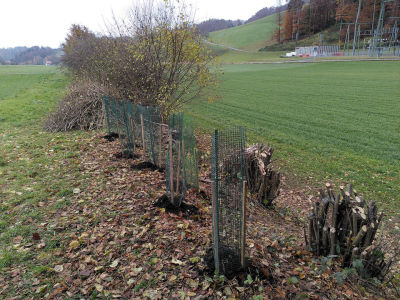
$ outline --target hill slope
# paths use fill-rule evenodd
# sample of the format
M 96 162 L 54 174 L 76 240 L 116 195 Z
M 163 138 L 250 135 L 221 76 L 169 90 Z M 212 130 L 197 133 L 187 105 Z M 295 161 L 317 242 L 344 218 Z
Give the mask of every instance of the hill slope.
M 231 28 L 210 33 L 210 37 L 214 43 L 226 45 L 243 50 L 250 50 L 257 51 L 261 48 L 274 43 L 271 39 L 273 32 L 276 27 L 276 21 L 277 15 L 275 14 L 258 20 L 253 22 Z

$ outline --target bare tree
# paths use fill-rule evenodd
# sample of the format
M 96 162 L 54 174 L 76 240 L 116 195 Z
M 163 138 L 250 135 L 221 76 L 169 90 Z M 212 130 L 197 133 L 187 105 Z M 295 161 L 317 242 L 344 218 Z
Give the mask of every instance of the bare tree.
M 86 30 L 75 30 L 79 38 L 68 38 L 64 48 L 69 50 L 64 60 L 79 71 L 78 74 L 109 85 L 119 91 L 117 97 L 151 106 L 160 106 L 163 116 L 167 117 L 172 113 L 177 111 L 185 102 L 216 99 L 217 95 L 214 88 L 218 86 L 218 76 L 220 69 L 215 57 L 197 31 L 194 22 L 194 16 L 190 7 L 181 2 L 175 3 L 171 1 L 150 0 L 137 3 L 130 8 L 123 19 L 119 20 L 115 18 L 106 23 L 107 32 L 100 36 L 95 37 Z

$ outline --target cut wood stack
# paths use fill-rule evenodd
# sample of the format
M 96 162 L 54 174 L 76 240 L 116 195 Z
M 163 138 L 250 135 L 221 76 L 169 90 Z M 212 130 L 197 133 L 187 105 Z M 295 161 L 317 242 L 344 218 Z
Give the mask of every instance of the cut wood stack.
M 274 171 L 269 167 L 274 149 L 268 146 L 269 144 L 265 146 L 257 143 L 246 149 L 247 155 L 247 164 L 248 186 L 250 191 L 263 206 L 270 206 L 275 198 L 279 195 L 280 175 L 279 173 Z
M 362 259 L 364 267 L 364 271 L 371 276 L 383 276 L 390 266 L 385 263 L 384 257 L 379 240 L 374 242 L 377 236 L 383 213 L 378 213 L 378 209 L 374 201 L 369 202 L 367 206 L 364 199 L 353 189 L 351 184 L 347 185 L 347 189 L 341 185 L 340 192 L 335 195 L 330 184 L 326 183 L 326 190 L 320 189 L 320 201 L 316 202 L 308 216 L 308 236 L 305 231 L 305 238 L 307 246 L 309 250 L 323 256 L 336 255 L 342 257 L 342 267 L 351 267 L 353 260 Z

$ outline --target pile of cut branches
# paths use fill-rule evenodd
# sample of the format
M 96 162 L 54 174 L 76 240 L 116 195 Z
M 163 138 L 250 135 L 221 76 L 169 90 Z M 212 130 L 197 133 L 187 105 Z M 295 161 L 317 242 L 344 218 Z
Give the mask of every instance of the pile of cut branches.
M 56 132 L 74 130 L 94 130 L 103 126 L 104 124 L 104 116 L 102 108 L 102 96 L 106 94 L 111 94 L 109 89 L 90 81 L 76 81 L 69 85 L 67 94 L 61 101 L 55 112 L 51 113 L 45 122 L 44 129 L 48 131 Z
M 252 145 L 246 149 L 247 155 L 247 166 L 248 186 L 250 191 L 263 206 L 271 206 L 274 199 L 279 195 L 280 173 L 272 170 L 269 166 L 271 163 L 271 159 L 274 149 L 267 144 L 266 146 L 257 143 Z
M 352 188 L 352 184 L 348 184 L 346 190 L 344 186 L 340 186 L 340 192 L 335 195 L 330 184 L 326 183 L 326 193 L 322 188 L 320 191 L 321 201 L 315 202 L 313 209 L 308 215 L 308 239 L 305 231 L 305 238 L 308 249 L 318 255 L 331 256 L 340 256 L 342 260 L 342 267 L 350 267 L 358 265 L 356 261 L 361 261 L 363 266 L 362 275 L 366 277 L 376 277 L 382 280 L 388 273 L 394 257 L 385 261 L 385 252 L 379 239 L 382 236 L 383 224 L 382 220 L 383 212 L 378 213 L 378 209 L 374 201 L 370 201 L 367 206 L 364 199 Z M 382 224 L 380 231 L 377 228 Z

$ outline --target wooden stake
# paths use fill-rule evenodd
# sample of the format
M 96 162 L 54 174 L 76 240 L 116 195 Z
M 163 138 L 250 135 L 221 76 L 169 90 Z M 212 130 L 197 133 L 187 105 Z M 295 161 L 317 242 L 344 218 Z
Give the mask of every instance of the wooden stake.
M 216 185 L 214 181 L 211 182 L 212 198 L 212 219 L 213 241 L 214 251 L 215 269 L 219 271 L 219 245 L 218 232 L 219 228 L 218 227 L 217 208 L 216 189 Z
M 339 202 L 339 197 L 336 197 L 335 199 L 334 206 L 332 212 L 332 226 L 336 231 L 337 223 L 337 218 Z
M 142 159 L 144 162 L 145 150 L 145 145 L 144 130 L 144 121 L 143 112 L 141 115 L 141 123 L 142 139 L 143 151 L 142 155 Z
M 331 227 L 330 230 L 330 238 L 331 242 L 330 247 L 330 255 L 335 255 L 336 253 L 336 229 L 333 227 Z
M 324 228 L 323 226 L 322 241 L 323 248 L 324 250 L 328 249 L 329 243 L 329 237 L 328 228 L 326 225 Z
M 172 145 L 173 147 L 172 140 L 172 134 L 169 134 L 169 153 L 170 171 L 170 187 L 171 203 L 174 204 L 174 199 L 173 182 L 173 168 Z
M 162 126 L 159 126 L 159 167 L 161 167 L 162 161 Z
M 123 143 L 121 137 L 119 123 L 117 119 L 116 121 L 117 125 L 118 137 L 121 143 L 122 152 L 122 156 L 124 156 L 124 150 Z
M 133 151 L 134 153 L 136 149 L 134 148 L 136 147 L 135 142 L 135 133 L 133 119 L 132 117 L 130 118 L 131 122 L 132 137 L 133 145 Z
M 305 242 L 308 249 L 309 249 L 310 246 L 307 238 L 307 232 L 305 227 L 303 227 Z
M 365 225 L 363 225 L 355 238 L 352 245 L 357 246 L 357 244 L 359 244 L 366 233 L 367 231 L 367 226 Z
M 178 166 L 177 175 L 176 182 L 177 180 L 176 189 L 176 193 L 178 196 L 179 192 L 180 178 L 181 162 L 181 143 L 179 140 L 178 145 Z
M 356 236 L 358 232 L 357 231 L 358 226 L 357 223 L 357 213 L 355 209 L 352 210 L 353 228 L 353 237 L 355 237 Z
M 309 237 L 310 251 L 311 251 L 314 240 L 316 240 L 313 227 L 313 220 L 314 218 L 313 213 L 309 213 L 308 218 L 308 223 Z
M 241 263 L 242 267 L 245 267 L 245 249 L 246 229 L 246 215 L 247 189 L 247 182 L 245 181 L 243 181 L 242 208 L 242 231 L 241 250 Z
M 372 242 L 372 239 L 371 238 L 373 233 L 375 229 L 375 224 L 373 221 L 368 228 L 367 231 L 364 243 L 364 247 L 368 247 Z

